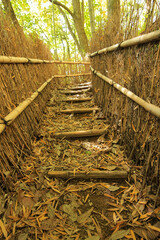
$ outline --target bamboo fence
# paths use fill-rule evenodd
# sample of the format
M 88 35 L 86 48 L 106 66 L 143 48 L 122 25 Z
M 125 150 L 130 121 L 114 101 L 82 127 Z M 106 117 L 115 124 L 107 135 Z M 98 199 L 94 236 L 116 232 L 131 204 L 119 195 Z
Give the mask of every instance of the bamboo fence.
M 66 80 L 62 79 L 68 77 L 67 81 L 81 81 L 81 77 L 74 78 L 79 71 L 83 77 L 83 72 L 88 74 L 90 63 L 88 62 L 54 61 L 49 50 L 42 41 L 35 36 L 25 36 L 22 31 L 14 28 L 9 19 L 4 16 L 2 11 L 0 9 L 0 48 L 1 52 L 0 61 L 0 109 L 0 191 L 6 188 L 5 179 L 5 172 L 9 171 L 11 174 L 12 171 L 20 173 L 20 164 L 22 168 L 24 156 L 29 155 L 32 148 L 33 135 L 36 139 L 36 133 L 38 129 L 39 123 L 42 117 L 42 111 L 43 111 L 47 101 L 51 95 L 52 88 L 55 88 L 59 84 L 59 87 L 66 84 Z M 44 79 L 48 79 L 44 84 Z M 55 79 L 60 79 L 60 84 L 59 82 Z M 15 173 L 15 181 L 17 176 Z
M 43 90 L 48 84 L 49 83 L 52 81 L 53 77 L 49 79 L 45 82 L 45 83 L 41 85 L 41 87 L 37 89 L 37 91 L 32 94 L 31 97 L 28 98 L 24 101 L 17 106 L 19 107 L 17 107 L 4 118 L 5 119 L 0 120 L 0 134 L 5 130 L 6 126 L 10 125 L 28 106 L 32 103 Z
M 53 76 L 44 83 L 31 95 L 32 96 L 28 98 L 17 106 L 14 110 L 7 115 L 7 116 L 0 120 L 0 134 L 5 130 L 6 126 L 8 126 L 24 111 L 37 97 L 51 81 L 55 78 L 73 77 L 78 76 L 89 75 L 92 73 L 85 73 L 83 74 L 62 75 L 55 75 Z
M 114 51 L 125 48 L 135 46 L 133 45 L 137 45 L 147 43 L 154 41 L 160 40 L 160 30 L 158 30 L 156 31 L 139 36 L 128 40 L 122 41 L 124 42 L 118 43 L 116 44 L 102 49 L 98 51 L 94 52 L 89 55 L 89 57 L 93 57 L 97 55 L 101 55 L 100 54 Z
M 111 125 L 115 128 L 115 135 L 121 135 L 121 144 L 124 143 L 128 157 L 133 160 L 135 164 L 144 166 L 143 171 L 144 176 L 143 183 L 144 187 L 146 183 L 159 182 L 160 166 L 159 162 L 160 158 L 160 91 L 160 38 L 159 21 L 156 25 L 158 29 L 150 27 L 151 32 L 113 45 L 109 44 L 116 41 L 110 38 L 106 41 L 106 36 L 110 36 L 106 29 L 104 33 L 100 32 L 96 37 L 97 43 L 101 42 L 99 51 L 96 51 L 97 47 L 94 41 L 91 45 L 92 53 L 90 54 L 91 60 L 92 82 L 92 87 L 97 104 L 101 106 L 105 117 L 109 120 Z M 108 44 L 108 48 L 104 46 Z
M 159 107 L 145 101 L 141 98 L 139 97 L 129 90 L 127 88 L 123 87 L 117 83 L 115 82 L 111 79 L 98 72 L 94 69 L 91 66 L 91 70 L 93 73 L 94 74 L 105 81 L 106 82 L 118 90 L 132 100 L 138 104 L 142 107 L 147 111 L 154 115 L 155 116 L 159 118 L 160 118 L 160 109 Z

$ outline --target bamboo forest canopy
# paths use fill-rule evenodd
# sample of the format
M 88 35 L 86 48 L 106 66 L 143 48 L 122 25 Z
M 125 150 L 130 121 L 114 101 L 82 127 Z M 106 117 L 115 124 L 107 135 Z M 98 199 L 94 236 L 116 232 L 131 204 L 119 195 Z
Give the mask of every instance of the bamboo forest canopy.
M 153 0 L 78 0 L 58 0 L 60 1 L 52 0 L 11 0 L 12 7 L 19 24 L 23 29 L 23 30 L 26 35 L 31 34 L 39 37 L 46 43 L 48 44 L 55 58 L 60 60 L 73 59 L 77 60 L 83 58 L 90 50 L 90 41 L 98 29 L 103 29 L 107 26 L 111 27 L 114 21 L 116 27 L 112 29 L 117 35 L 117 32 L 121 32 L 123 40 L 129 38 L 136 36 L 142 32 L 159 17 L 160 7 L 159 1 Z M 0 6 L 7 15 L 6 7 L 10 0 L 0 0 Z

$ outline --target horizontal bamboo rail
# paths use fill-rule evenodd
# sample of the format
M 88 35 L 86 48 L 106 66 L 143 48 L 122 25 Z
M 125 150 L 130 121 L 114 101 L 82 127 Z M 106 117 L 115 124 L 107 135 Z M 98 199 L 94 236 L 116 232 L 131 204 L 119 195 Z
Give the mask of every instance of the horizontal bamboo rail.
M 14 64 L 21 63 L 25 63 L 38 64 L 42 63 L 51 64 L 55 63 L 58 64 L 77 64 L 90 65 L 90 62 L 77 62 L 65 61 L 49 60 L 34 59 L 30 58 L 21 57 L 5 56 L 0 56 L 0 63 L 5 64 L 13 63 Z
M 89 62 L 79 62 L 65 61 L 56 61 L 55 59 L 54 63 L 63 64 L 80 64 L 87 65 L 91 65 L 91 63 Z
M 141 98 L 139 97 L 129 90 L 115 82 L 111 79 L 103 75 L 99 72 L 98 72 L 91 67 L 91 71 L 100 78 L 102 79 L 109 84 L 118 90 L 125 95 L 138 104 L 142 107 L 147 111 L 159 118 L 160 118 L 160 108 L 152 104 L 147 102 Z
M 118 43 L 109 47 L 107 47 L 105 48 L 90 54 L 89 57 L 95 57 L 93 56 L 99 55 L 103 53 L 110 52 L 125 48 L 130 47 L 136 45 L 152 42 L 153 41 L 160 40 L 160 30 L 159 30 L 146 34 L 130 39 L 124 41 L 120 43 Z
M 5 130 L 6 126 L 10 125 L 28 106 L 32 103 L 43 90 L 48 84 L 49 83 L 55 78 L 64 76 L 64 75 L 56 75 L 54 76 L 53 76 L 44 83 L 31 95 L 32 96 L 28 98 L 21 103 L 11 112 L 5 117 L 2 119 L 0 119 L 0 134 Z M 66 78 L 66 76 L 70 76 L 70 75 L 65 75 Z M 89 75 L 91 74 L 90 72 Z M 72 74 L 71 77 L 72 76 L 73 76 Z
M 28 106 L 32 103 L 43 90 L 48 84 L 49 83 L 51 82 L 54 77 L 55 76 L 53 76 L 44 83 L 41 86 L 41 87 L 36 90 L 31 96 L 31 97 L 28 98 L 21 103 L 11 112 L 3 119 L 0 120 L 0 134 L 5 130 L 6 126 L 10 125 Z

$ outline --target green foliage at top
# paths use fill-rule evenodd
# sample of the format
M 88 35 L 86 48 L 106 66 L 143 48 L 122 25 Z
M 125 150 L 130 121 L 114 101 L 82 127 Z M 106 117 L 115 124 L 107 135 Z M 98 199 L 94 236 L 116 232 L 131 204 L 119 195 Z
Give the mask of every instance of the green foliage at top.
M 75 42 L 72 37 L 69 31 L 64 19 L 62 15 L 59 11 L 57 6 L 54 3 L 52 9 L 52 3 L 48 0 L 11 0 L 11 2 L 18 20 L 21 26 L 23 27 L 25 34 L 29 34 L 38 35 L 44 42 L 48 44 L 52 52 L 53 53 L 57 52 L 60 59 L 65 58 L 75 58 L 76 55 L 80 58 Z M 129 38 L 134 36 L 138 34 L 144 30 L 149 23 L 148 19 L 152 19 L 150 21 L 154 21 L 159 14 L 158 4 L 153 5 L 153 0 L 149 1 L 150 2 L 150 6 L 148 5 L 148 1 L 135 0 L 121 0 L 121 25 L 124 35 L 124 39 Z M 106 0 L 93 0 L 95 15 L 95 21 L 96 29 L 103 28 L 107 20 L 107 5 Z M 89 13 L 88 0 L 84 0 L 84 25 L 87 36 L 90 41 L 91 35 L 90 20 Z M 78 40 L 78 37 L 74 25 L 73 19 L 67 11 L 62 8 L 66 15 L 68 19 L 72 29 Z M 72 1 L 62 0 L 58 0 L 66 6 L 72 11 Z M 153 10 L 153 16 L 150 16 L 152 8 Z M 0 1 L 0 6 L 2 6 L 1 0 Z M 82 3 L 82 0 L 79 1 Z

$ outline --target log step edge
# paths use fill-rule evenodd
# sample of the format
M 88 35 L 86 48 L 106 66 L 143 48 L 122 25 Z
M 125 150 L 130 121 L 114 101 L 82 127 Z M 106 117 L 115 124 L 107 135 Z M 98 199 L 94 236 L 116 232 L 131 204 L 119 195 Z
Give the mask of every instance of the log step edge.
M 48 176 L 58 178 L 68 179 L 69 178 L 76 178 L 87 179 L 92 178 L 97 179 L 101 178 L 110 179 L 127 179 L 128 177 L 128 172 L 124 170 L 108 171 L 93 171 L 87 172 L 83 171 L 79 172 L 69 171 L 57 171 L 51 170 L 48 172 Z

